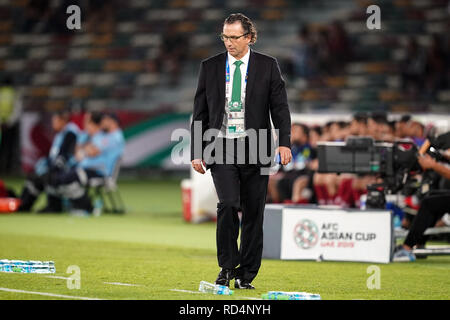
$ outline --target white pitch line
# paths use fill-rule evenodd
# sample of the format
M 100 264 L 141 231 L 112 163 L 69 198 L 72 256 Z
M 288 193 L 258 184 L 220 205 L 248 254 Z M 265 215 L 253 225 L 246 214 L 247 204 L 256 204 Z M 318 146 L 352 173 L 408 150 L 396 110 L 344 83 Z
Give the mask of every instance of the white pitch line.
M 141 286 L 143 285 L 135 284 L 131 284 L 116 282 L 104 282 L 104 284 L 116 285 L 123 286 Z
M 67 277 L 59 276 L 46 276 L 46 278 L 50 278 L 57 279 L 67 280 L 71 278 Z
M 143 285 L 137 284 L 132 284 L 117 282 L 102 282 L 105 284 L 113 285 L 124 286 L 136 287 L 140 287 Z M 70 279 L 69 277 L 57 276 L 46 276 L 47 278 L 60 279 L 65 280 Z
M 132 284 L 116 282 L 102 282 L 105 284 L 115 285 L 124 286 L 141 286 L 143 285 L 136 284 Z M 71 278 L 67 277 L 59 276 L 46 276 L 46 278 L 50 278 L 57 279 L 67 280 Z
M 264 300 L 262 298 L 248 297 L 242 297 L 242 298 L 250 300 Z
M 188 293 L 192 293 L 197 294 L 202 293 L 204 292 L 194 291 L 187 290 L 181 289 L 169 289 L 170 291 L 183 292 Z
M 71 299 L 88 300 L 101 300 L 103 299 L 85 297 L 73 296 L 66 295 L 62 295 L 50 293 L 40 292 L 28 291 L 15 289 L 5 288 L 0 288 L 0 291 L 11 292 L 20 293 L 31 294 L 47 296 L 61 298 Z

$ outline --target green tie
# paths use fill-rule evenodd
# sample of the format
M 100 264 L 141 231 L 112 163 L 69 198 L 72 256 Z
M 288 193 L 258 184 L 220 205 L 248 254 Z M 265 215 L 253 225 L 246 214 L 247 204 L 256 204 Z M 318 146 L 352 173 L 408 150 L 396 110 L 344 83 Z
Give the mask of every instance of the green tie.
M 240 65 L 244 63 L 243 62 L 238 60 L 233 63 L 237 66 L 236 67 L 233 77 L 233 81 L 232 94 L 231 101 L 234 102 L 241 102 L 241 76 Z

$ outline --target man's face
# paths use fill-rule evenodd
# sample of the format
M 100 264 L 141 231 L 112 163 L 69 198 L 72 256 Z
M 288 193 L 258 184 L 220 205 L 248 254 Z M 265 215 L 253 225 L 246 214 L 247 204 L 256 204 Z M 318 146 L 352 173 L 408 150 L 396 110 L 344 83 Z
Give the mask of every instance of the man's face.
M 91 120 L 91 112 L 90 114 L 89 112 L 85 114 L 83 120 L 83 126 L 85 129 L 88 125 L 88 124 Z
M 366 135 L 367 133 L 367 126 L 364 122 L 360 122 L 354 119 L 353 119 L 348 129 L 348 134 L 352 135 L 361 136 Z
M 251 37 L 249 34 L 245 36 L 241 37 L 245 33 L 245 32 L 240 21 L 237 21 L 232 24 L 224 24 L 223 29 L 223 35 L 230 37 L 240 37 L 236 40 L 228 39 L 224 39 L 224 44 L 228 52 L 231 55 L 237 59 L 241 59 L 247 52 Z
M 293 125 L 291 128 L 291 144 L 300 143 L 301 139 L 301 128 L 298 126 L 297 125 Z
M 110 125 L 110 119 L 106 116 L 104 116 L 101 122 L 101 129 L 105 131 L 109 131 Z
M 368 134 L 374 138 L 377 138 L 378 136 L 378 126 L 376 122 L 373 119 L 369 118 L 367 124 L 367 126 Z
M 86 124 L 86 125 L 85 129 L 89 136 L 92 136 L 98 132 L 99 126 L 95 123 L 91 121 L 88 121 Z
M 330 127 L 330 131 L 329 132 L 332 140 L 335 141 L 340 140 L 341 138 L 341 134 L 339 125 L 337 123 L 333 123 Z
M 55 132 L 59 132 L 63 129 L 65 125 L 65 121 L 59 116 L 57 115 L 53 115 L 52 118 L 52 127 Z
M 291 143 L 294 143 L 303 144 L 307 143 L 308 138 L 303 130 L 303 129 L 301 126 L 297 125 L 293 125 L 291 128 Z
M 388 124 L 380 124 L 379 127 L 379 136 L 380 140 L 391 142 L 393 142 L 395 138 L 394 135 L 394 134 L 391 128 Z
M 315 147 L 317 146 L 317 142 L 321 140 L 321 136 L 319 135 L 317 131 L 313 130 L 311 130 L 309 134 L 309 141 L 311 146 Z
M 396 136 L 401 137 L 399 138 L 404 138 L 406 134 L 405 135 L 406 122 L 400 122 L 402 121 L 395 123 L 396 132 Z
M 358 121 L 354 119 L 353 119 L 350 124 L 350 134 L 353 135 L 360 135 L 360 125 Z

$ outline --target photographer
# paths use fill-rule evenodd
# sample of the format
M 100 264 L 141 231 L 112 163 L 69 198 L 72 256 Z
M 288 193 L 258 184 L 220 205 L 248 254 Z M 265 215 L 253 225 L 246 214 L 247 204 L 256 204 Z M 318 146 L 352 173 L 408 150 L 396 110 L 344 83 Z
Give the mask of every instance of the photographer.
M 445 213 L 450 213 L 450 190 L 446 191 L 441 190 L 441 193 L 437 194 L 429 194 L 421 202 L 420 207 L 402 247 L 398 251 L 394 253 L 394 261 L 415 261 L 416 258 L 412 250 L 414 246 L 419 247 L 424 247 L 427 237 L 423 234 L 427 228 L 442 225 L 441 220 Z M 418 157 L 418 161 L 423 170 L 432 170 L 445 179 L 450 179 L 450 166 L 437 161 L 430 156 L 426 154 Z M 442 155 L 450 161 L 450 136 L 448 133 L 440 137 L 442 142 L 440 148 L 448 150 Z M 441 138 L 446 138 L 443 142 Z

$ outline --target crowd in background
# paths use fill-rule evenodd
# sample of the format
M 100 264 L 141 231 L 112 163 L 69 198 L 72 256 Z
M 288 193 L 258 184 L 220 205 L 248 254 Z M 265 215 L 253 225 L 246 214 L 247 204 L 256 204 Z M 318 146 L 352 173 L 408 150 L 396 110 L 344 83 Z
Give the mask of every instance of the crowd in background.
M 322 75 L 331 75 L 341 72 L 345 66 L 346 62 L 351 61 L 352 57 L 351 45 L 347 33 L 340 22 L 334 21 L 335 22 L 313 31 L 308 25 L 301 25 L 297 34 L 297 42 L 293 48 L 293 52 L 290 67 L 286 70 L 290 76 L 310 79 Z
M 113 33 L 117 27 L 116 15 L 119 4 L 112 0 L 107 1 L 97 0 L 61 0 L 57 1 L 43 0 L 30 0 L 25 7 L 25 14 L 17 17 L 17 31 L 24 33 L 44 33 L 57 34 L 63 37 L 67 37 L 67 41 L 74 35 L 73 31 L 66 27 L 66 22 L 68 18 L 67 8 L 72 5 L 76 5 L 80 8 L 83 27 L 83 31 L 90 33 Z M 190 49 L 190 43 L 189 36 L 184 32 L 182 23 L 177 23 L 169 21 L 158 28 L 157 32 L 161 34 L 161 42 L 154 59 L 146 59 L 146 53 L 136 53 L 136 58 L 145 59 L 146 61 L 146 71 L 158 73 L 159 75 L 168 74 L 168 79 L 167 83 L 170 87 L 177 85 L 180 79 L 182 69 L 187 60 L 188 53 Z
M 330 24 L 315 28 L 305 25 L 300 26 L 297 35 L 297 41 L 292 50 L 292 58 L 286 63 L 285 70 L 287 75 L 292 79 L 302 78 L 312 80 L 325 76 L 343 74 L 346 63 L 360 59 L 354 51 L 351 41 L 341 22 L 335 21 Z M 435 95 L 437 91 L 449 88 L 448 75 L 450 56 L 450 44 L 445 42 L 445 37 L 438 34 L 431 34 L 431 44 L 426 47 L 420 44 L 417 38 L 410 36 L 407 40 L 405 45 L 401 47 L 404 51 L 403 58 L 398 61 L 398 71 L 401 77 L 401 89 L 413 99 L 420 97 L 429 98 Z
M 444 40 L 438 35 L 434 33 L 431 44 L 428 48 L 424 48 L 419 45 L 416 39 L 410 38 L 406 46 L 406 54 L 400 65 L 400 70 L 402 81 L 402 89 L 415 98 L 419 97 L 421 93 L 430 96 L 436 94 L 437 90 L 448 88 L 448 73 L 449 67 L 450 47 L 445 48 Z

